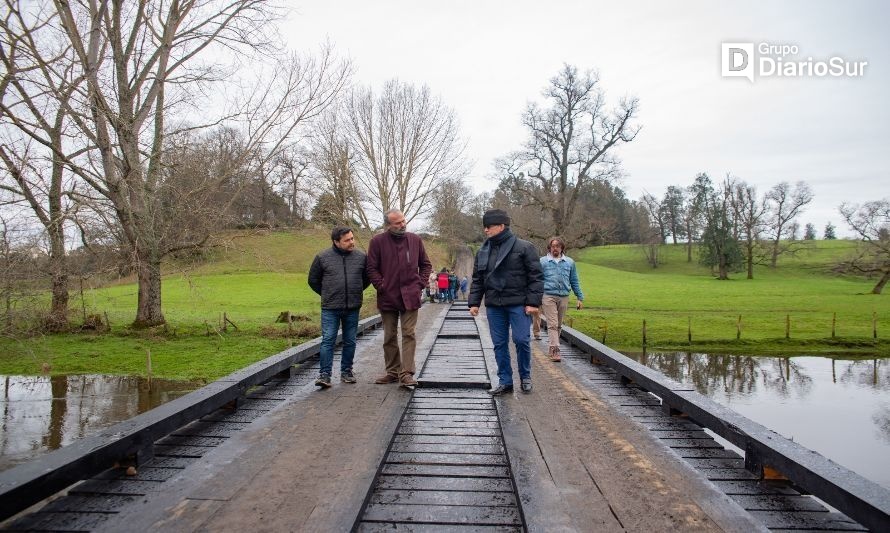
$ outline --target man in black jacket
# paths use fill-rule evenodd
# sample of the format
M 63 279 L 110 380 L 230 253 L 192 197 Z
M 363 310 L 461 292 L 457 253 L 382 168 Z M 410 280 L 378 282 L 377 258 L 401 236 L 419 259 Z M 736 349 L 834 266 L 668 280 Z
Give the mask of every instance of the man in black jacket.
M 537 250 L 530 242 L 517 238 L 510 229 L 510 218 L 504 210 L 495 209 L 484 212 L 483 223 L 486 239 L 476 256 L 468 302 L 471 315 L 476 316 L 484 297 L 490 333 L 494 346 L 499 382 L 498 386 L 490 391 L 493 396 L 513 392 L 513 378 L 508 344 L 511 330 L 516 351 L 522 391 L 527 393 L 532 390 L 531 377 L 531 355 L 529 334 L 530 322 L 529 314 L 535 312 L 541 305 L 543 294 L 543 276 Z
M 366 270 L 366 255 L 355 248 L 355 239 L 352 229 L 347 227 L 334 227 L 331 234 L 332 247 L 317 254 L 309 270 L 308 281 L 311 288 L 321 296 L 321 318 L 322 340 L 320 351 L 320 373 L 315 385 L 323 389 L 330 387 L 333 361 L 333 351 L 338 329 L 342 326 L 343 347 L 341 357 L 341 381 L 345 383 L 357 383 L 352 370 L 355 349 L 359 311 L 362 304 L 363 291 L 370 283 Z

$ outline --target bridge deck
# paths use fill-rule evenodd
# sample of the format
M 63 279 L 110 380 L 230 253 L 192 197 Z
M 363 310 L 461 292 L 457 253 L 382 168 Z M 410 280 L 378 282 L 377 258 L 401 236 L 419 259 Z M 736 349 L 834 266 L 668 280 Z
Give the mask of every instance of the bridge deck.
M 465 310 L 430 304 L 422 308 L 418 326 L 418 362 L 422 387 L 413 392 L 395 386 L 372 384 L 382 369 L 381 333 L 378 329 L 360 338 L 355 367 L 358 385 L 338 384 L 322 392 L 313 386 L 318 364 L 304 366 L 289 379 L 277 379 L 253 391 L 235 411 L 220 411 L 176 431 L 155 446 L 155 457 L 130 477 L 115 469 L 82 483 L 37 510 L 3 524 L 10 530 L 123 531 L 246 531 L 450 530 L 615 531 L 681 531 L 863 530 L 858 524 L 785 487 L 754 481 L 735 453 L 724 449 L 697 426 L 663 413 L 656 398 L 632 386 L 621 385 L 608 369 L 590 364 L 586 356 L 565 346 L 563 363 L 552 363 L 545 357 L 546 341 L 533 341 L 533 392 L 492 399 L 481 390 L 494 380 L 493 353 L 484 320 L 467 320 Z

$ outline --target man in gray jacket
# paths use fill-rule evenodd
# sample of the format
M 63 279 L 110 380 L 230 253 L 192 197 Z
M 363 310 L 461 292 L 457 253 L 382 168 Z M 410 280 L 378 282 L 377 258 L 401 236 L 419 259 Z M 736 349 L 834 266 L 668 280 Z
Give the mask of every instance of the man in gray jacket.
M 345 383 L 356 383 L 352 368 L 356 344 L 357 327 L 364 289 L 370 284 L 366 271 L 366 255 L 355 248 L 355 238 L 351 227 L 334 227 L 331 233 L 332 246 L 316 255 L 310 268 L 308 276 L 308 282 L 311 288 L 321 296 L 321 318 L 322 340 L 320 351 L 320 373 L 315 385 L 323 389 L 330 388 L 333 360 L 333 350 L 338 330 L 342 326 L 343 347 L 341 357 L 341 381 Z

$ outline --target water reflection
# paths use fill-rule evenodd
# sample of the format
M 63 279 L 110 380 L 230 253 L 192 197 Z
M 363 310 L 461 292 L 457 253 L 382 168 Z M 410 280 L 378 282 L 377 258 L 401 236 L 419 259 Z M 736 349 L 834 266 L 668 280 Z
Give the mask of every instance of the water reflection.
M 83 375 L 65 376 L 0 376 L 0 411 L 2 418 L 0 425 L 0 471 L 19 464 L 50 450 L 59 448 L 73 441 L 146 411 L 200 387 L 203 383 L 151 379 L 151 387 L 145 378 L 129 376 Z
M 886 359 L 847 359 L 805 356 L 795 357 L 763 357 L 679 352 L 675 353 L 626 354 L 651 368 L 658 370 L 683 384 L 692 385 L 701 393 L 759 423 L 818 452 L 890 489 L 890 462 L 882 460 L 890 455 L 890 361 Z

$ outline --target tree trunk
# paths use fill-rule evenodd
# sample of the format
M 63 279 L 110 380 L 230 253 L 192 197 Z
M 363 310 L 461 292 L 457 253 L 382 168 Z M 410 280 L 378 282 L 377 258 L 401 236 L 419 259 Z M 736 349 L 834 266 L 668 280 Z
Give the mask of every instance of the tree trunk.
M 51 224 L 47 227 L 51 243 L 50 248 L 50 264 L 52 283 L 52 296 L 50 313 L 46 321 L 47 329 L 58 332 L 66 330 L 68 326 L 68 305 L 69 301 L 68 280 L 62 224 Z
M 884 287 L 890 278 L 890 270 L 884 272 L 881 278 L 872 290 L 872 294 L 881 294 Z
M 749 239 L 747 246 L 747 256 L 746 260 L 747 266 L 747 279 L 753 279 L 753 244 Z
M 161 305 L 161 275 L 160 260 L 153 260 L 143 259 L 138 262 L 138 293 L 137 316 L 134 323 L 134 327 L 150 327 L 160 325 L 165 323 Z

